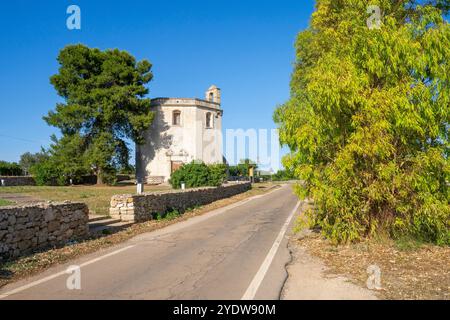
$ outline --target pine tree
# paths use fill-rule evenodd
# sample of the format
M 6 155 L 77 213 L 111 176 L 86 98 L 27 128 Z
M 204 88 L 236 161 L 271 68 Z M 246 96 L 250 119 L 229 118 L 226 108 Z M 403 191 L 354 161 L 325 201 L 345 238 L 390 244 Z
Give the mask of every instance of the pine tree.
M 117 167 L 127 167 L 129 156 L 128 139 L 140 144 L 144 142 L 144 132 L 150 125 L 154 117 L 150 107 L 150 99 L 145 98 L 149 90 L 144 86 L 152 80 L 151 65 L 147 60 L 137 62 L 135 58 L 125 51 L 92 49 L 82 45 L 70 45 L 63 49 L 58 56 L 58 61 L 60 65 L 59 73 L 51 77 L 51 82 L 60 96 L 64 99 L 64 103 L 57 104 L 55 111 L 50 111 L 48 115 L 44 118 L 47 123 L 60 129 L 67 142 L 72 137 L 80 142 L 82 149 L 83 157 L 96 172 L 100 185 L 106 178 L 110 179 Z

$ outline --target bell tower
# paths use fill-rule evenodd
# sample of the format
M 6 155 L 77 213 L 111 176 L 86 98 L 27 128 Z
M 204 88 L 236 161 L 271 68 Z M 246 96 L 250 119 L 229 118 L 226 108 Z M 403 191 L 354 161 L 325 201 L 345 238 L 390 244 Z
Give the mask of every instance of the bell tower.
M 221 90 L 217 87 L 214 85 L 213 85 L 206 91 L 206 95 L 205 100 L 216 103 L 221 104 Z

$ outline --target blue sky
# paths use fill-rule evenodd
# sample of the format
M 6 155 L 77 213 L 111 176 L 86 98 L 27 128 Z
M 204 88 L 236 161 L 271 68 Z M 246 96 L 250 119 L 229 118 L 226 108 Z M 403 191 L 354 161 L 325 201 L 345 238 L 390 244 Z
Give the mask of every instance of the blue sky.
M 0 78 L 0 160 L 18 161 L 21 154 L 27 151 L 36 152 L 43 146 L 48 146 L 50 134 L 59 133 L 57 129 L 48 126 L 41 118 L 60 100 L 49 82 L 49 77 L 57 72 L 56 58 L 59 50 L 68 44 L 81 43 L 102 49 L 117 48 L 129 51 L 138 59 L 149 59 L 153 65 L 154 80 L 149 84 L 150 97 L 203 97 L 206 89 L 213 83 L 222 89 L 225 129 L 267 129 L 274 128 L 272 117 L 274 108 L 288 99 L 290 76 L 294 59 L 294 41 L 298 32 L 307 27 L 314 5 L 313 1 L 219 0 L 215 1 L 191 0 L 154 1 L 150 0 L 106 1 L 56 0 L 52 1 L 2 1 L 0 9 L 0 40 L 2 44 Z M 70 31 L 66 27 L 66 9 L 71 3 L 81 7 L 82 29 Z

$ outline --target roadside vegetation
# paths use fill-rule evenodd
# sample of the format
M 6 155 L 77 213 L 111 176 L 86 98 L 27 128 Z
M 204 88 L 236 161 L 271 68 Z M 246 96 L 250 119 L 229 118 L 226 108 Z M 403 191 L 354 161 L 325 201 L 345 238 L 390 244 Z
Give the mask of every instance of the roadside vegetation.
M 227 177 L 227 166 L 223 164 L 219 164 L 207 165 L 202 162 L 193 162 L 183 165 L 181 168 L 174 172 L 173 172 L 169 181 L 174 189 L 180 189 L 182 184 L 184 183 L 186 188 L 192 188 L 208 186 L 220 186 L 226 181 Z
M 450 26 L 444 17 L 448 16 L 450 5 L 449 1 L 390 1 L 384 0 L 376 2 L 383 12 L 381 28 L 368 29 L 367 1 L 340 1 L 318 0 L 309 28 L 299 34 L 296 43 L 296 65 L 292 76 L 290 100 L 276 110 L 274 117 L 279 126 L 281 142 L 290 148 L 291 153 L 284 158 L 284 165 L 305 183 L 296 187 L 296 192 L 302 198 L 311 197 L 315 204 L 307 213 L 309 226 L 320 228 L 322 233 L 335 244 L 356 242 L 386 234 L 393 239 L 410 238 L 439 245 L 450 245 L 450 151 L 449 144 L 450 108 L 450 53 L 448 46 L 450 35 Z
M 256 172 L 258 168 L 257 164 L 253 161 L 249 159 L 241 159 L 238 164 L 234 166 L 229 166 L 228 171 L 230 176 L 233 177 L 249 177 L 249 174 L 251 166 Z
M 277 172 L 269 178 L 273 181 L 288 181 L 297 179 L 295 177 L 295 176 L 292 171 L 288 170 L 280 170 Z
M 12 163 L 0 160 L 0 176 L 21 176 L 23 172 L 21 167 L 20 165 L 16 163 Z

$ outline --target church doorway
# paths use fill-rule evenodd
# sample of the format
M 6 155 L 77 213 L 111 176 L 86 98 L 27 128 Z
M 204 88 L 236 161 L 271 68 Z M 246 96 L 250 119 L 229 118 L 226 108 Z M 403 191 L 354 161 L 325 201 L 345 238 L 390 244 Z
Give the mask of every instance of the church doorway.
M 171 173 L 172 173 L 176 171 L 182 167 L 184 163 L 180 161 L 171 161 Z

